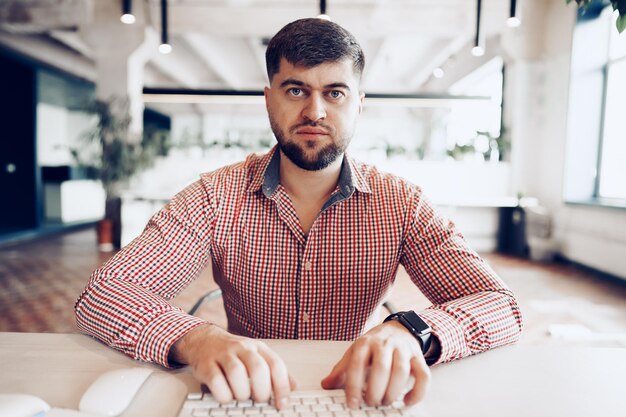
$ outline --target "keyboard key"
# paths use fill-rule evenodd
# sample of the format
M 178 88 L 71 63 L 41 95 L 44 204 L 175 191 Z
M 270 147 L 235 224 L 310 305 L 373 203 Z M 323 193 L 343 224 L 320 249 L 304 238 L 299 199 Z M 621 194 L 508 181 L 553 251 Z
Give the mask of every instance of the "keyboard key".
M 283 410 L 285 411 L 280 411 L 279 417 L 298 417 L 298 413 L 292 410 Z

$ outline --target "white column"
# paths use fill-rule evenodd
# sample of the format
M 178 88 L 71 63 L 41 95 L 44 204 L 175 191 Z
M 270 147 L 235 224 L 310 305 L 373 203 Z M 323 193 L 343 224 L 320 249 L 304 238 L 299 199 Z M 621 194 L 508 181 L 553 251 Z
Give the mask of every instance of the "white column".
M 144 65 L 157 49 L 157 38 L 153 31 L 146 28 L 145 21 L 143 17 L 143 2 L 134 1 L 133 5 L 133 11 L 138 20 L 132 25 L 126 25 L 120 21 L 121 9 L 120 2 L 113 2 L 109 0 L 94 0 L 93 9 L 93 20 L 80 28 L 81 35 L 92 49 L 97 72 L 96 91 L 97 98 L 101 100 L 108 100 L 114 97 L 129 99 L 132 120 L 131 131 L 138 133 L 142 132 L 144 103 L 142 98 Z
M 507 30 L 502 37 L 502 48 L 507 66 L 507 85 L 504 92 L 505 102 L 505 122 L 511 136 L 512 148 L 511 156 L 512 178 L 512 190 L 529 196 L 538 197 L 542 204 L 553 207 L 561 203 L 562 187 L 562 156 L 564 152 L 571 38 L 576 9 L 573 5 L 547 0 L 527 0 L 518 3 L 522 6 L 522 26 Z

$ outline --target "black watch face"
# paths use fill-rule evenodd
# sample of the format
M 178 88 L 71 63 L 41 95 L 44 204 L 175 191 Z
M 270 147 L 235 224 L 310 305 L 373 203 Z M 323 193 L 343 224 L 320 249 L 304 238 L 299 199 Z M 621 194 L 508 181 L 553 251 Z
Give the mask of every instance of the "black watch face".
M 403 318 L 408 321 L 415 330 L 419 333 L 430 332 L 431 330 L 430 326 L 419 317 L 414 311 L 408 311 L 402 314 Z

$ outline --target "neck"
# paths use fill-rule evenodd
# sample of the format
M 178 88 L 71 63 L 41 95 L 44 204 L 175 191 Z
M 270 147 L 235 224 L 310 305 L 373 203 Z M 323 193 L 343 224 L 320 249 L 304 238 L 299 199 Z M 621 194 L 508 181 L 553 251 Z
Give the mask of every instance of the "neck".
M 305 170 L 297 166 L 287 157 L 281 151 L 280 166 L 280 182 L 286 190 L 289 195 L 303 201 L 313 201 L 326 200 L 334 190 L 338 182 L 343 159 L 341 156 L 327 167 L 318 171 L 311 171 Z

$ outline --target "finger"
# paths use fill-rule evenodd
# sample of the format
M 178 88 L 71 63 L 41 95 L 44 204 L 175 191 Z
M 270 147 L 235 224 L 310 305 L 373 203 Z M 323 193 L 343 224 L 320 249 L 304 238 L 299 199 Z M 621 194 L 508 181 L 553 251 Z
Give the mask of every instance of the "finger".
M 327 389 L 336 389 L 344 387 L 346 376 L 346 371 L 352 352 L 352 347 L 350 347 L 344 354 L 340 360 L 335 365 L 331 371 L 321 382 L 322 388 Z
M 410 362 L 411 368 L 411 374 L 415 379 L 413 387 L 404 397 L 404 402 L 407 406 L 415 404 L 425 397 L 425 395 L 430 384 L 430 371 L 423 358 L 413 357 Z
M 233 396 L 229 385 L 220 367 L 215 362 L 211 362 L 203 375 L 196 375 L 197 379 L 204 382 L 211 393 L 216 400 L 221 403 L 227 403 L 233 401 Z
M 268 402 L 270 398 L 272 385 L 269 367 L 264 359 L 257 351 L 251 350 L 247 350 L 238 355 L 245 366 L 250 379 L 251 393 L 254 400 L 258 402 Z
M 292 382 L 287 370 L 286 366 L 282 359 L 273 351 L 263 344 L 259 348 L 259 352 L 266 362 L 269 368 L 271 381 L 271 385 L 273 389 L 275 404 L 276 408 L 280 409 L 288 406 L 289 402 L 288 398 L 291 391 Z
M 393 361 L 391 369 L 391 374 L 385 395 L 382 401 L 384 405 L 389 405 L 399 398 L 401 394 L 403 394 L 408 382 L 411 367 L 410 362 L 410 358 L 403 354 L 400 350 L 396 349 L 393 353 Z
M 371 344 L 372 355 L 372 362 L 367 382 L 367 387 L 365 395 L 365 400 L 368 406 L 376 406 L 380 405 L 387 389 L 390 380 L 392 364 L 393 354 L 394 349 L 385 346 L 382 342 Z
M 240 400 L 250 399 L 251 393 L 249 378 L 246 367 L 238 357 L 234 355 L 227 355 L 225 361 L 219 364 L 222 368 L 235 399 Z
M 370 362 L 370 350 L 368 344 L 356 342 L 359 345 L 354 345 L 349 362 L 346 374 L 345 390 L 348 407 L 352 409 L 356 409 L 360 406 L 367 368 Z

